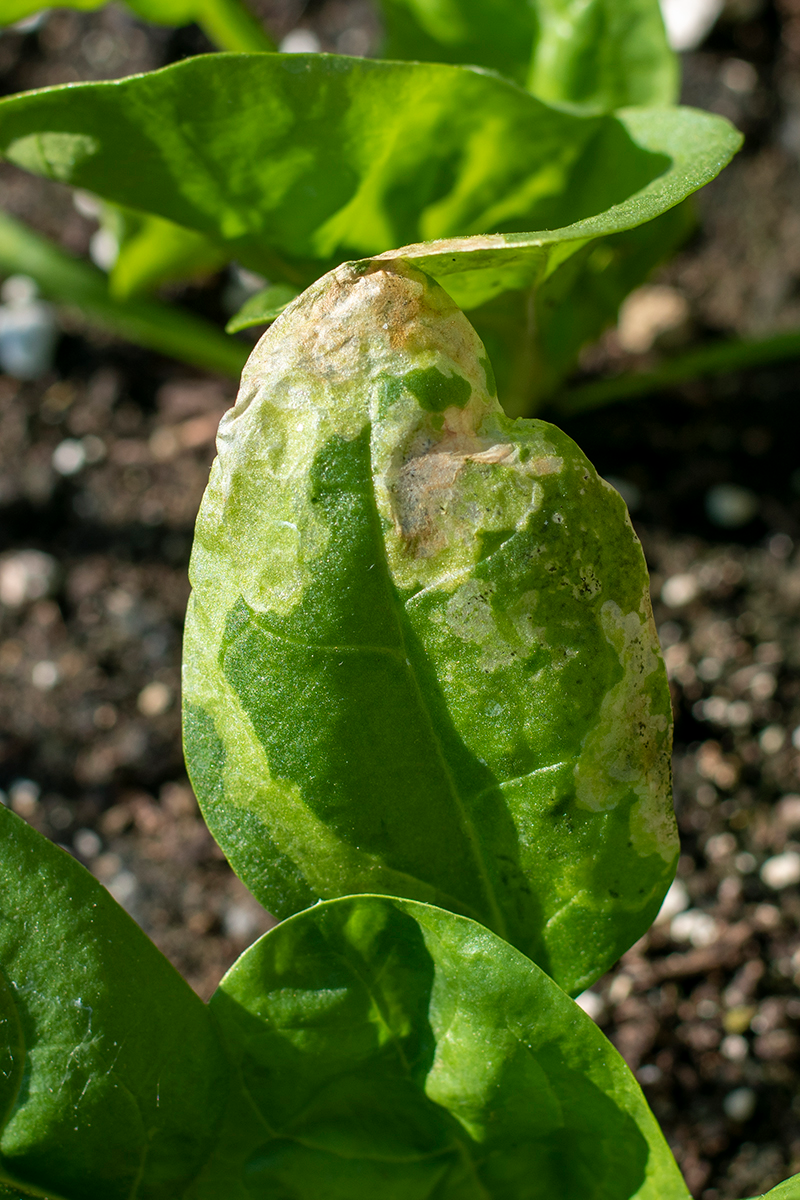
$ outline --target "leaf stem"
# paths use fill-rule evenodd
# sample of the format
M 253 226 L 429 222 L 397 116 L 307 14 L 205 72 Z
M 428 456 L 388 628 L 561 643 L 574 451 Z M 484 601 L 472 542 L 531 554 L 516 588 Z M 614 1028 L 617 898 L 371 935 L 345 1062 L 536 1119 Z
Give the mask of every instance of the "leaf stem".
M 553 400 L 553 405 L 561 414 L 570 415 L 586 412 L 610 404 L 651 394 L 673 386 L 707 376 L 748 369 L 800 356 L 800 332 L 796 331 L 757 340 L 748 341 L 732 339 L 701 347 L 671 359 L 654 371 L 624 374 L 571 388 Z
M 192 365 L 238 378 L 248 355 L 248 347 L 225 334 L 210 322 L 174 307 L 153 300 L 136 297 L 122 300 L 110 296 L 106 276 L 89 263 L 73 258 L 60 248 L 5 213 L 0 212 L 0 273 L 25 273 L 36 281 L 43 295 L 61 305 L 77 308 L 92 322 L 128 340 Z
M 198 14 L 197 21 L 209 39 L 222 50 L 241 52 L 274 52 L 277 48 L 260 23 L 241 0 L 207 0 Z

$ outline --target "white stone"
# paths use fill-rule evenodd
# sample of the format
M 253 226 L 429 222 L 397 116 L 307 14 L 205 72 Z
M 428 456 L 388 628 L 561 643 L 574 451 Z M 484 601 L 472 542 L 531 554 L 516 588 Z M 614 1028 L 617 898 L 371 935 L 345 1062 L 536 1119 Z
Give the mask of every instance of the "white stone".
M 55 471 L 61 475 L 66 477 L 74 475 L 81 471 L 86 464 L 86 451 L 81 440 L 69 438 L 59 443 L 52 455 L 52 464 Z
M 692 575 L 687 573 L 674 575 L 667 579 L 661 589 L 661 599 L 666 605 L 674 608 L 681 607 L 691 602 L 698 595 L 699 587 L 697 579 Z
M 591 990 L 587 990 L 576 997 L 576 1003 L 593 1021 L 597 1022 L 603 1014 L 605 1010 L 605 1004 L 603 998 L 598 994 Z
M 690 899 L 686 886 L 681 880 L 675 879 L 668 890 L 661 907 L 656 917 L 656 923 L 666 923 L 689 907 Z
M 680 52 L 695 49 L 701 43 L 712 28 L 724 7 L 724 0 L 659 0 L 670 46 L 674 50 Z
M 749 1048 L 747 1041 L 741 1034 L 732 1034 L 725 1037 L 720 1044 L 720 1051 L 725 1058 L 732 1062 L 741 1062 L 748 1056 Z
M 707 514 L 712 523 L 724 528 L 734 528 L 747 524 L 757 513 L 759 506 L 758 497 L 751 490 L 735 484 L 718 484 L 706 493 L 705 506 Z
M 755 1111 L 757 1097 L 753 1089 L 746 1087 L 740 1087 L 727 1094 L 723 1101 L 723 1108 L 727 1116 L 732 1120 L 741 1123 L 750 1119 Z
M 711 945 L 717 938 L 718 934 L 717 923 L 711 915 L 698 909 L 690 909 L 677 915 L 672 921 L 670 927 L 670 935 L 673 941 L 691 943 L 694 947 L 699 948 Z
M 800 854 L 794 851 L 788 851 L 765 860 L 761 868 L 760 875 L 764 883 L 774 890 L 779 890 L 800 882 Z
M 43 660 L 36 663 L 33 667 L 31 673 L 31 679 L 33 686 L 42 691 L 47 691 L 52 689 L 59 681 L 60 676 L 58 667 L 55 662 L 48 660 Z
M 312 30 L 299 28 L 288 33 L 281 42 L 279 48 L 282 53 L 318 53 L 321 49 L 320 40 Z
M 137 701 L 137 707 L 142 714 L 149 717 L 159 716 L 166 712 L 172 701 L 172 695 L 170 690 L 163 682 L 155 681 L 146 686 L 139 694 Z
M 57 572 L 57 562 L 52 556 L 36 550 L 23 550 L 4 556 L 0 563 L 0 603 L 9 608 L 17 608 L 27 603 L 47 596 L 51 591 L 55 583 Z

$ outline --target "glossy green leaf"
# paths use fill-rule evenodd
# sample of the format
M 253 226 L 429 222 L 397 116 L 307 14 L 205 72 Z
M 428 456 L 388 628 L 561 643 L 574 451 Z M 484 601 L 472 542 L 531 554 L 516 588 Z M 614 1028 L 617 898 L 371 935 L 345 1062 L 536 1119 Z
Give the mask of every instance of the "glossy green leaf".
M 600 335 L 604 329 L 616 322 L 620 305 L 630 291 L 645 281 L 655 266 L 676 250 L 689 234 L 694 224 L 689 200 L 652 221 L 625 232 L 589 242 L 538 288 L 506 292 L 469 313 L 495 367 L 499 399 L 509 416 L 531 415 L 557 390 L 574 365 L 580 348 Z
M 174 1200 L 198 1172 L 209 1152 L 226 1098 L 228 1068 L 207 1009 L 109 894 L 84 868 L 0 805 L 0 1063 L 0 1183 L 59 1200 Z
M 134 220 L 133 228 L 121 243 L 119 254 L 109 274 L 109 289 L 112 295 L 124 299 L 136 294 L 149 291 L 164 283 L 192 279 L 213 273 L 221 268 L 228 259 L 223 250 L 204 235 L 154 216 L 145 216 Z
M 629 1069 L 590 1019 L 550 979 L 522 955 L 481 926 L 431 906 L 391 898 L 359 896 L 322 904 L 281 924 L 248 950 L 225 978 L 211 1002 L 248 1098 L 230 1110 L 218 1148 L 186 1200 L 319 1200 L 521 1200 L 689 1200 L 679 1170 Z
M 247 328 L 268 323 L 276 319 L 298 294 L 298 288 L 287 284 L 274 284 L 252 295 L 226 325 L 226 332 L 235 333 Z
M 493 373 L 475 332 L 442 289 L 414 267 L 398 262 L 346 265 L 309 288 L 275 323 L 249 359 L 237 404 L 220 425 L 219 453 L 198 519 L 185 650 L 186 753 L 190 773 L 210 827 L 245 883 L 281 918 L 321 898 L 370 890 L 430 901 L 481 920 L 534 958 L 569 991 L 585 987 L 649 926 L 672 877 L 677 850 L 669 774 L 671 708 L 650 610 L 646 567 L 623 502 L 568 437 L 549 424 L 507 420 L 493 395 Z
M 741 136 L 722 118 L 690 109 L 628 110 L 615 116 L 579 116 L 549 107 L 502 78 L 455 66 L 378 62 L 317 55 L 205 55 L 148 75 L 121 80 L 53 88 L 0 101 L 0 150 L 16 164 L 222 240 L 233 257 L 276 280 L 305 285 L 335 262 L 389 251 L 423 259 L 427 272 L 447 278 L 447 287 L 462 307 L 476 308 L 504 290 L 527 287 L 547 277 L 588 239 L 619 232 L 657 217 L 715 176 L 737 149 Z
M 205 369 L 238 377 L 247 356 L 247 348 L 209 322 L 179 308 L 139 297 L 122 300 L 110 295 L 106 275 L 90 264 L 73 258 L 55 245 L 0 211 L 0 274 L 24 273 L 34 278 L 45 296 L 71 309 L 76 309 L 93 323 L 137 343 Z
M 275 49 L 273 42 L 242 0 L 125 0 L 126 6 L 141 18 L 158 24 L 179 26 L 197 22 L 216 45 L 225 50 L 247 52 L 270 51 Z M 11 24 L 40 11 L 44 6 L 41 0 L 2 0 L 0 11 L 0 27 Z M 106 0 L 51 0 L 46 7 L 69 8 L 85 11 L 92 11 L 105 6 Z
M 800 1200 L 800 1173 L 784 1181 L 768 1192 L 760 1196 L 751 1198 L 753 1200 Z
M 381 0 L 388 33 L 383 53 L 389 58 L 475 64 L 501 71 L 547 102 L 567 104 L 593 111 L 608 111 L 632 105 L 665 105 L 677 100 L 678 62 L 668 45 L 658 0 L 530 0 L 529 4 L 507 0 Z

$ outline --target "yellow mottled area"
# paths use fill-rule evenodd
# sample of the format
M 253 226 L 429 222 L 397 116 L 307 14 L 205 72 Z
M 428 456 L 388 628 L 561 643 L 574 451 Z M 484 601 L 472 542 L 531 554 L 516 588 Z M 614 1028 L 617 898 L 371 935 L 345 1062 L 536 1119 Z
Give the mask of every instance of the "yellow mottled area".
M 661 675 L 648 597 L 644 595 L 640 612 L 623 613 L 615 601 L 606 601 L 601 608 L 601 624 L 606 639 L 618 653 L 623 676 L 604 696 L 596 723 L 585 738 L 575 772 L 575 793 L 577 805 L 595 812 L 609 811 L 633 792 L 637 798 L 631 811 L 630 832 L 635 851 L 643 856 L 658 854 L 670 863 L 675 854 L 676 830 L 671 804 L 669 754 L 670 724 L 665 713 L 654 711 L 654 698 Z

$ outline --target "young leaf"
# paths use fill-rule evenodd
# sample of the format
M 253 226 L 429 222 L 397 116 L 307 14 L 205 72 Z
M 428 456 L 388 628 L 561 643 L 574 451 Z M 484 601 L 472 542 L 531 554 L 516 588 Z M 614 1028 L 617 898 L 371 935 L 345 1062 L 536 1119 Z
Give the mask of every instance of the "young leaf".
M 676 58 L 668 45 L 658 0 L 541 0 L 523 4 L 510 0 L 455 0 L 445 6 L 438 0 L 381 0 L 387 28 L 385 57 L 456 63 L 472 63 L 499 70 L 547 102 L 572 105 L 588 111 L 611 111 L 622 107 L 672 104 L 677 98 L 678 70 Z
M 242 0 L 124 0 L 128 8 L 141 18 L 158 24 L 179 26 L 197 22 L 214 44 L 225 50 L 245 52 L 272 51 L 276 47 Z M 43 6 L 41 0 L 4 0 L 0 17 L 0 27 L 14 23 L 41 10 Z M 91 11 L 103 7 L 108 0 L 56 0 L 48 6 Z
M 447 287 L 462 307 L 476 308 L 504 290 L 527 287 L 547 277 L 586 240 L 629 229 L 661 214 L 714 177 L 737 149 L 742 138 L 724 119 L 691 109 L 631 110 L 612 116 L 583 117 L 547 106 L 504 79 L 465 68 L 432 64 L 378 62 L 317 55 L 205 55 L 147 75 L 117 81 L 66 85 L 0 101 L 0 150 L 16 164 L 222 240 L 233 257 L 270 278 L 304 285 L 336 262 L 404 247 L 400 256 L 422 257 L 426 272 L 447 278 Z
M 55 245 L 0 211 L 0 272 L 7 274 L 19 272 L 33 277 L 46 297 L 66 306 L 78 309 L 92 321 L 119 335 L 202 368 L 238 377 L 247 356 L 247 349 L 239 342 L 226 336 L 211 323 L 178 308 L 140 297 L 121 300 L 109 294 L 107 276 L 90 264 L 73 258 Z
M 185 650 L 185 746 L 192 779 L 213 833 L 248 886 L 281 918 L 323 897 L 375 890 L 429 901 L 479 919 L 529 954 L 568 990 L 581 990 L 649 926 L 672 877 L 677 849 L 669 776 L 671 713 L 668 689 L 650 613 L 647 570 L 623 503 L 566 435 L 548 424 L 507 420 L 494 397 L 492 370 L 473 328 L 441 288 L 412 265 L 394 262 L 344 265 L 309 289 L 280 316 L 249 359 L 237 404 L 220 425 L 219 453 L 198 519 Z
M 56 1200 L 146 1200 L 173 1200 L 195 1176 L 207 1156 L 225 1101 L 228 1073 L 225 1057 L 206 1007 L 107 892 L 84 868 L 0 805 L 0 1185 Z
M 186 1200 L 253 1200 L 289 1196 L 294 1200 L 430 1200 L 589 1200 L 689 1200 L 679 1170 L 629 1069 L 594 1024 L 539 968 L 483 927 L 434 907 L 392 898 L 358 896 L 321 904 L 276 927 L 246 952 L 227 975 L 211 1002 L 240 1080 L 217 1147 Z
M 298 294 L 297 288 L 287 284 L 274 284 L 252 295 L 226 325 L 226 332 L 232 334 L 251 327 L 268 323 L 277 318 Z
M 122 241 L 117 259 L 109 273 L 109 289 L 112 295 L 120 299 L 151 290 L 163 283 L 208 275 L 220 269 L 227 260 L 226 252 L 203 235 L 158 217 L 125 213 L 134 227 L 128 236 Z

